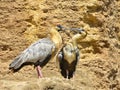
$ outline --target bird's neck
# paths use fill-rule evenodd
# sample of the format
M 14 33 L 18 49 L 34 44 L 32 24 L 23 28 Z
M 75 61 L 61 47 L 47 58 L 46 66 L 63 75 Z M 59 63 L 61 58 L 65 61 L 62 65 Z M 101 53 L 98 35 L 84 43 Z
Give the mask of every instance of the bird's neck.
M 51 39 L 55 44 L 56 48 L 59 48 L 61 46 L 62 42 L 62 38 L 58 31 L 56 29 L 52 28 L 50 32 L 51 34 Z
M 70 40 L 71 41 L 68 41 L 72 43 L 74 48 L 78 47 L 77 46 L 77 44 L 78 36 L 74 35 Z
M 78 41 L 79 41 L 85 38 L 86 36 L 86 34 L 78 34 L 74 35 L 70 41 L 70 43 L 71 41 L 75 49 L 76 48 L 77 48 Z
M 53 41 L 55 45 L 55 49 L 53 54 L 51 58 L 51 59 L 55 61 L 56 57 L 55 52 L 56 54 L 59 50 L 60 47 L 61 49 L 62 43 L 62 38 L 58 31 L 54 28 L 53 27 L 50 31 L 50 37 L 52 41 Z

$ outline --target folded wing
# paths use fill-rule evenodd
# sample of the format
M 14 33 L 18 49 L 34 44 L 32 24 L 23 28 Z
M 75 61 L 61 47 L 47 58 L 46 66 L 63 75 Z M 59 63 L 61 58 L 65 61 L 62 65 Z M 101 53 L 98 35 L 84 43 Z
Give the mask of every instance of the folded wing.
M 21 65 L 26 62 L 30 62 L 34 63 L 39 62 L 44 62 L 47 57 L 53 53 L 54 52 L 52 52 L 54 48 L 55 50 L 55 46 L 54 43 L 50 40 L 52 39 L 46 38 L 42 38 L 44 39 L 41 39 L 31 45 L 19 55 L 15 58 L 15 59 L 9 66 L 9 68 L 17 69 L 20 68 Z

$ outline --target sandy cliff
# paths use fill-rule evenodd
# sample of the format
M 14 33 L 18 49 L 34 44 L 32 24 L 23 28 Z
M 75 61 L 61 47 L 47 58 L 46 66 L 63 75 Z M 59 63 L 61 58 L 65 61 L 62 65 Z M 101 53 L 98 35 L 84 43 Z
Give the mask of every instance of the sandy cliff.
M 119 60 L 120 52 L 120 0 L 0 0 L 0 90 L 120 90 L 120 64 Z M 57 69 L 55 61 L 50 61 L 42 70 L 44 78 L 38 80 L 36 71 L 32 65 L 25 66 L 16 73 L 12 73 L 8 68 L 11 61 L 22 51 L 26 48 L 32 43 L 40 38 L 47 37 L 48 31 L 51 26 L 57 22 L 64 26 L 69 27 L 82 27 L 88 32 L 88 36 L 84 40 L 79 43 L 80 52 L 81 54 L 80 61 L 77 67 L 76 73 L 74 79 L 69 80 L 65 80 L 60 74 Z M 66 42 L 69 37 L 63 33 L 60 33 Z

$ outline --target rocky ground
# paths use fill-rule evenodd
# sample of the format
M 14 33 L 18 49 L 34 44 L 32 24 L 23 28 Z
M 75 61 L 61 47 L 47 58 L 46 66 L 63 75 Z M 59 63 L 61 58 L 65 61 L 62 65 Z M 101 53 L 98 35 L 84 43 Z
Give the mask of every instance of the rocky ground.
M 120 0 L 0 0 L 0 90 L 120 90 L 120 64 L 119 60 L 120 52 Z M 58 71 L 55 61 L 51 60 L 42 70 L 44 78 L 40 79 L 37 78 L 37 74 L 35 69 L 33 65 L 23 66 L 18 72 L 14 73 L 8 69 L 10 62 L 22 51 L 26 48 L 32 43 L 40 38 L 47 37 L 49 29 L 56 22 L 64 26 L 69 27 L 75 27 L 79 28 L 79 27 L 83 28 L 88 32 L 88 36 L 82 41 L 80 41 L 79 46 L 81 55 L 79 64 L 78 64 L 75 76 L 73 79 L 69 80 L 64 79 Z M 67 35 L 61 33 L 62 37 L 66 40 Z

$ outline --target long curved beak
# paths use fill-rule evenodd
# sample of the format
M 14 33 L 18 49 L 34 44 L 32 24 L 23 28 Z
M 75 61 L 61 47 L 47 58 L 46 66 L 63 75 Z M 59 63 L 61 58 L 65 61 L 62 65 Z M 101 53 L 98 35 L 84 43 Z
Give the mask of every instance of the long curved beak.
M 66 34 L 66 31 L 69 31 L 67 30 L 72 31 L 77 33 L 81 33 L 80 34 L 87 31 L 83 30 L 85 29 L 79 28 L 67 28 L 61 25 L 57 25 L 58 31 L 65 31 Z
M 85 32 L 85 30 L 81 28 L 70 28 L 71 31 L 74 31 L 81 34 L 83 32 Z

